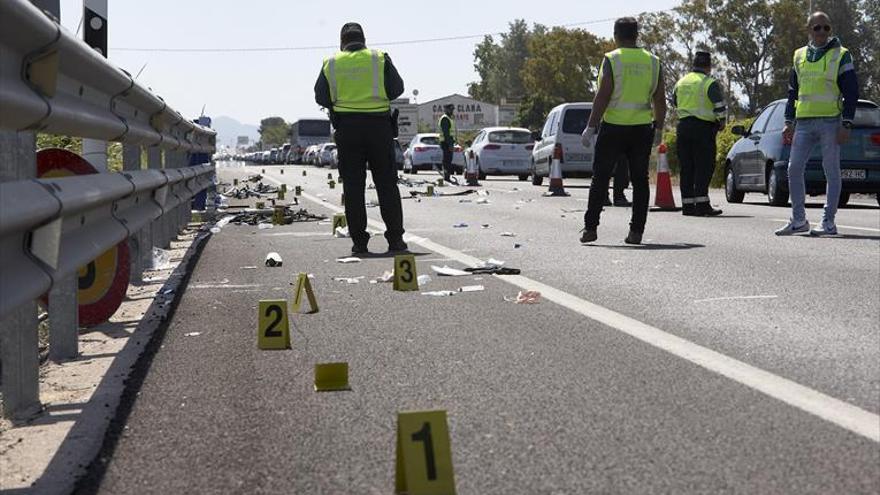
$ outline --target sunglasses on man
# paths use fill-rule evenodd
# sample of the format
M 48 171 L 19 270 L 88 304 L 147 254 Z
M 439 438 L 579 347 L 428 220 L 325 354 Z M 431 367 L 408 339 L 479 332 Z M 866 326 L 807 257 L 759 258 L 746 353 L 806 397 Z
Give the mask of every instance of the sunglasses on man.
M 830 32 L 831 30 L 831 26 L 829 25 L 814 25 L 812 28 L 813 31 L 816 32 L 823 30 L 826 32 Z

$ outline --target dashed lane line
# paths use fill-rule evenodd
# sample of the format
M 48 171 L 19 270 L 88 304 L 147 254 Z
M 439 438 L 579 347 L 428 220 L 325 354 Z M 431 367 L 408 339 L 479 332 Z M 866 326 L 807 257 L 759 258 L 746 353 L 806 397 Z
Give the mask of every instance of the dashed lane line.
M 544 298 L 602 324 L 624 333 L 643 342 L 723 376 L 773 398 L 876 442 L 880 444 L 880 416 L 800 384 L 735 359 L 571 294 L 521 275 L 496 277 L 525 290 L 538 290 Z M 421 237 L 407 235 L 406 240 L 441 255 L 473 267 L 480 259 Z M 336 213 L 343 212 L 344 209 L 304 192 L 303 197 Z M 377 228 L 385 228 L 383 223 L 369 218 L 369 224 Z M 264 177 L 280 185 L 280 181 L 271 177 Z

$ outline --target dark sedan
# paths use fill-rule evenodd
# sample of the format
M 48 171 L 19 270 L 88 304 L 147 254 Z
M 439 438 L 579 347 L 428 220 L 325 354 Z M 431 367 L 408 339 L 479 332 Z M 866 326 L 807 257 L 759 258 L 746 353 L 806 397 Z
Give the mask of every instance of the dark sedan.
M 742 136 L 729 151 L 726 160 L 725 180 L 726 200 L 732 203 L 741 203 L 746 192 L 756 192 L 766 194 L 771 205 L 786 206 L 789 200 L 787 169 L 791 143 L 784 140 L 783 133 L 786 100 L 782 99 L 773 102 L 763 109 L 748 129 L 738 126 L 733 127 L 732 132 Z M 839 205 L 844 207 L 852 193 L 875 193 L 880 204 L 880 109 L 874 102 L 859 100 L 854 125 L 849 142 L 841 147 L 841 171 L 843 187 Z M 806 192 L 812 196 L 825 194 L 826 183 L 821 161 L 821 148 L 818 142 L 805 168 Z

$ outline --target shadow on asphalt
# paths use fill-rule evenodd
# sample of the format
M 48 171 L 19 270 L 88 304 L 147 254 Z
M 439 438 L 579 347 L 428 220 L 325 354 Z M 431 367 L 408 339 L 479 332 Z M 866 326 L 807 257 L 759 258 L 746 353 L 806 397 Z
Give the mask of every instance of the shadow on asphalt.
M 393 258 L 398 255 L 405 254 L 412 255 L 418 257 L 427 255 L 433 253 L 418 252 L 409 251 L 401 253 L 390 253 L 392 252 L 376 253 L 372 252 L 364 254 L 356 255 L 352 255 L 364 259 L 370 259 Z
M 864 204 L 855 204 L 851 203 L 849 204 L 838 208 L 838 210 L 876 210 L 880 209 L 880 205 L 877 206 Z M 766 202 L 743 202 L 744 205 L 769 207 L 772 208 L 779 208 L 782 210 L 789 210 L 791 206 L 788 204 L 785 206 L 777 206 L 771 205 Z M 820 209 L 824 208 L 824 203 L 808 203 L 804 205 L 806 209 Z
M 613 244 L 615 245 L 599 244 L 582 244 L 586 247 L 595 247 L 613 249 L 651 250 L 683 250 L 699 248 L 704 248 L 706 245 L 698 244 L 683 243 L 673 244 L 645 243 L 639 245 Z

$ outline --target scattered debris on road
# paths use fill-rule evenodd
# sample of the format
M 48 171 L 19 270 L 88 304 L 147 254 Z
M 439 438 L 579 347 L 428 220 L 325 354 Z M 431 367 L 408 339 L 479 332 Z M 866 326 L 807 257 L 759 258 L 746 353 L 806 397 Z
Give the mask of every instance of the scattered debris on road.
M 245 224 L 255 226 L 262 224 L 272 224 L 273 221 L 274 209 L 249 209 L 230 217 L 231 222 L 240 225 Z M 289 206 L 285 206 L 283 215 L 284 225 L 300 222 L 326 221 L 328 217 L 324 215 L 310 213 L 307 209 L 302 208 L 295 210 Z
M 335 260 L 339 263 L 347 264 L 350 263 L 358 263 L 362 261 L 360 258 L 354 257 L 347 257 L 343 258 L 338 258 Z
M 167 269 L 171 267 L 171 252 L 157 247 L 153 247 L 151 261 L 150 270 L 163 270 Z
M 282 259 L 280 255 L 276 252 L 271 252 L 267 254 L 265 261 L 265 266 L 270 267 L 282 267 Z
M 468 272 L 454 268 L 445 265 L 442 267 L 431 265 L 432 270 L 439 275 L 444 276 L 466 276 L 471 274 Z
M 511 298 L 505 297 L 505 301 L 512 302 L 519 304 L 536 304 L 540 302 L 542 296 L 540 292 L 536 291 L 520 291 L 515 298 Z

